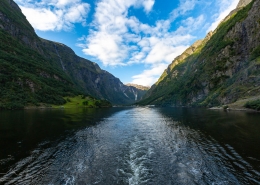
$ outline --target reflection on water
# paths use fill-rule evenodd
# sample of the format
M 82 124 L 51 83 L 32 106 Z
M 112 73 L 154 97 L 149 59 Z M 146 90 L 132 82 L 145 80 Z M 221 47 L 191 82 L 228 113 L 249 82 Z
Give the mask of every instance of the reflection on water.
M 260 142 L 260 114 L 240 112 L 228 112 L 197 109 L 155 108 L 112 108 L 108 109 L 53 110 L 38 110 L 7 112 L 0 112 L 0 171 L 0 183 L 7 184 L 142 184 L 260 184 L 260 151 L 258 147 Z
M 71 109 L 49 110 L 43 109 L 45 110 L 32 110 L 10 111 L 6 111 L 0 112 L 0 173 L 5 173 L 9 166 L 15 162 L 29 155 L 39 144 L 44 146 L 49 147 L 51 142 L 57 139 L 61 140 L 66 137 L 74 131 L 87 126 L 91 126 L 96 124 L 100 120 L 110 116 L 112 114 L 118 110 L 116 109 Z

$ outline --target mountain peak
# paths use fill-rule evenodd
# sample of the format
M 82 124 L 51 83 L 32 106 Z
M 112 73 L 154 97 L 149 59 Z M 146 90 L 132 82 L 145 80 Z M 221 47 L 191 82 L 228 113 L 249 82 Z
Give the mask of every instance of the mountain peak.
M 240 0 L 237 6 L 237 8 L 241 8 L 246 6 L 247 5 L 253 1 L 251 0 Z
M 151 88 L 148 86 L 144 86 L 131 83 L 124 84 L 127 86 L 131 86 L 141 90 L 148 90 Z

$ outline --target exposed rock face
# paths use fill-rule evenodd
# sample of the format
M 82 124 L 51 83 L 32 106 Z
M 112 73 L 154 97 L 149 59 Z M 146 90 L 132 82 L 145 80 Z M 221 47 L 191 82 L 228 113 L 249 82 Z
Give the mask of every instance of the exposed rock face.
M 240 0 L 237 6 L 237 8 L 245 7 L 246 6 L 251 2 L 253 1 L 251 0 Z
M 40 78 L 45 78 L 48 88 L 55 89 L 55 84 L 62 86 L 62 83 L 67 85 L 61 89 L 67 88 L 66 93 L 70 93 L 70 88 L 76 89 L 83 93 L 89 94 L 95 97 L 108 100 L 114 104 L 130 104 L 140 100 L 143 94 L 139 92 L 136 88 L 129 87 L 125 85 L 116 77 L 104 70 L 103 70 L 95 63 L 77 56 L 72 49 L 62 44 L 39 38 L 32 27 L 21 12 L 21 10 L 13 0 L 0 0 L 0 30 L 1 38 L 10 37 L 12 40 L 12 44 L 2 40 L 0 40 L 3 44 L 7 44 L 4 48 L 10 47 L 10 49 L 2 52 L 8 56 L 5 58 L 6 65 L 12 65 L 11 61 L 8 61 L 8 57 L 14 61 L 19 61 L 20 54 L 17 54 L 17 58 L 13 58 L 16 50 L 23 50 L 27 52 L 27 56 L 20 56 L 26 61 L 32 61 L 32 65 L 28 64 L 30 70 L 26 70 L 29 68 L 22 65 L 24 72 L 21 72 L 22 78 L 26 78 L 24 80 L 20 80 L 14 75 L 13 79 L 8 80 L 16 81 L 20 84 L 22 89 L 28 87 L 28 92 L 25 96 L 32 96 L 31 92 L 36 94 L 40 91 L 43 91 L 43 83 L 40 82 Z M 11 67 L 10 69 L 4 69 L 3 74 L 5 75 L 11 71 Z M 6 89 L 8 89 L 8 83 L 5 82 Z M 49 91 L 44 91 L 45 95 Z M 2 65 L 1 60 L 0 65 Z
M 134 87 L 130 87 L 123 84 L 119 79 L 115 77 L 107 71 L 103 70 L 95 63 L 82 58 L 75 55 L 75 53 L 68 47 L 62 44 L 52 42 L 42 39 L 44 46 L 48 51 L 47 56 L 49 58 L 54 58 L 54 60 L 58 62 L 60 68 L 73 79 L 73 82 L 78 86 L 82 88 L 84 92 L 93 95 L 97 97 L 106 99 L 110 101 L 115 104 L 130 104 L 140 100 L 146 91 L 141 91 Z
M 130 83 L 124 85 L 129 86 L 131 86 L 141 90 L 148 90 L 151 88 L 148 86 L 144 86 Z
M 164 104 L 178 106 L 189 105 L 210 106 L 231 103 L 244 97 L 256 96 L 260 94 L 260 72 L 259 68 L 260 62 L 260 15 L 259 13 L 260 1 L 256 0 L 252 2 L 246 1 L 240 1 L 239 6 L 249 5 L 236 11 L 233 11 L 233 15 L 220 24 L 213 34 L 211 33 L 202 41 L 197 42 L 189 48 L 181 55 L 174 60 L 165 71 L 157 82 L 146 94 L 141 104 Z
M 179 71 L 173 69 L 178 65 L 185 61 L 185 59 L 192 55 L 192 54 L 200 49 L 211 37 L 213 33 L 214 32 L 210 31 L 203 40 L 199 40 L 197 41 L 187 49 L 180 55 L 176 57 L 173 61 L 163 73 L 159 79 L 148 91 L 144 96 L 143 98 L 145 99 L 151 96 L 153 96 L 153 91 L 158 87 L 156 86 L 166 78 L 170 77 L 172 79 L 176 78 L 179 74 Z
M 213 33 L 211 30 L 203 40 L 199 40 L 197 41 L 193 44 L 187 49 L 179 56 L 176 57 L 173 61 L 168 67 L 165 72 L 165 73 L 169 74 L 175 66 L 181 63 L 187 58 L 193 54 L 200 49 L 203 45 L 204 44 L 210 39 Z M 159 79 L 157 83 L 164 79 L 164 77 L 166 74 L 164 75 L 162 75 L 160 79 Z
M 127 83 L 129 84 L 125 84 L 128 88 L 124 91 L 125 93 L 129 98 L 130 95 L 131 97 L 133 93 L 134 94 L 134 98 L 136 102 L 142 100 L 142 99 L 145 94 L 149 89 L 151 87 L 149 87 L 135 84 Z

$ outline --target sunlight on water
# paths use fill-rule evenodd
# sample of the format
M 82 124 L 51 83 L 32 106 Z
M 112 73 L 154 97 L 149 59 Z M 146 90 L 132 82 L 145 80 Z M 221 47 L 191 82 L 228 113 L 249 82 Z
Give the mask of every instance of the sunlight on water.
M 123 109 L 107 116 L 103 116 L 92 125 L 83 127 L 71 132 L 64 137 L 64 134 L 52 141 L 45 140 L 41 142 L 32 150 L 28 156 L 21 159 L 11 166 L 0 178 L 0 184 L 63 184 L 67 185 L 78 184 L 127 184 L 131 185 L 154 184 L 240 184 L 260 184 L 260 178 L 259 168 L 252 161 L 260 160 L 257 156 L 248 156 L 249 158 L 242 154 L 239 147 L 235 150 L 233 140 L 223 140 L 223 137 L 230 137 L 223 134 L 213 135 L 219 127 L 207 128 L 216 125 L 204 120 L 205 124 L 200 125 L 207 115 L 211 121 L 212 116 L 221 116 L 226 119 L 226 115 L 216 112 L 210 112 L 208 114 L 203 114 L 203 118 L 196 112 L 183 112 L 179 110 L 172 109 L 142 108 L 133 108 L 131 109 Z M 74 124 L 80 121 L 86 122 L 89 119 L 85 119 L 88 115 L 69 112 L 60 117 L 59 120 L 67 119 L 63 122 Z M 228 124 L 221 128 L 224 131 Z M 9 158 L 0 160 L 4 162 Z M 234 134 L 236 137 L 235 129 Z

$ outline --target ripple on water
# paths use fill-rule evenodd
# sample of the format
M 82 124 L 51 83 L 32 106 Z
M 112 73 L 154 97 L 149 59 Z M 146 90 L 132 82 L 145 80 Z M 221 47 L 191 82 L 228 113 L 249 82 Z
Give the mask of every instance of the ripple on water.
M 44 143 L 39 145 L 30 155 L 13 166 L 7 174 L 0 178 L 0 183 L 11 184 L 105 184 L 128 184 L 132 185 L 153 184 L 219 184 L 223 185 L 230 184 L 259 184 L 260 175 L 243 157 L 238 154 L 233 147 L 227 144 L 221 144 L 213 138 L 205 135 L 199 131 L 187 127 L 180 122 L 174 121 L 170 118 L 164 116 L 154 109 L 140 108 L 133 108 L 135 109 L 126 110 L 113 115 L 112 117 L 106 118 L 97 125 L 84 129 L 78 131 L 64 139 L 54 142 L 46 147 Z
M 128 152 L 124 156 L 119 162 L 119 164 L 122 164 L 118 170 L 120 174 L 121 174 L 123 178 L 125 183 L 133 185 L 142 184 L 147 184 L 153 177 L 153 175 L 151 167 L 149 164 L 153 162 L 152 159 L 152 155 L 154 154 L 153 149 L 146 145 L 146 141 L 136 136 L 129 144 L 128 147 L 129 145 Z

